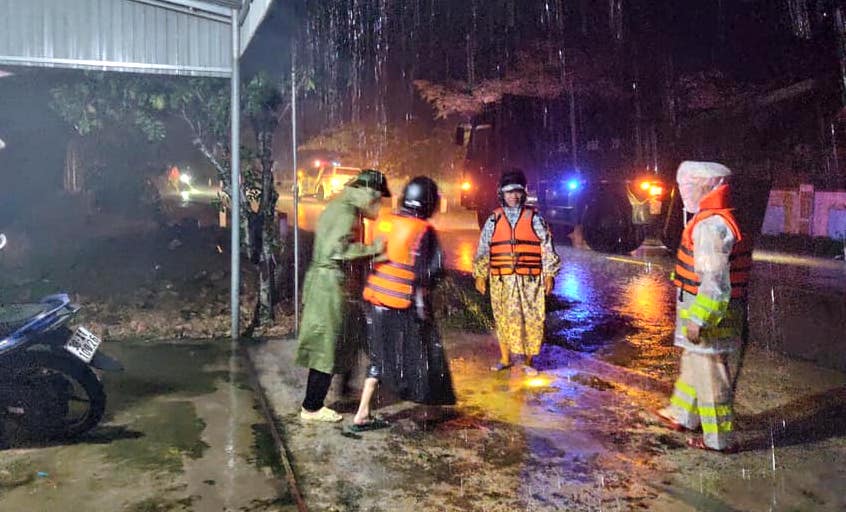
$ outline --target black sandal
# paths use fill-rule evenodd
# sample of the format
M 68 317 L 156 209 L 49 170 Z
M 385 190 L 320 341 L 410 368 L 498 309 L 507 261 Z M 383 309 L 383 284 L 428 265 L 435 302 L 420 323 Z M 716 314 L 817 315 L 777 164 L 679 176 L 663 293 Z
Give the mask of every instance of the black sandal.
M 390 427 L 390 423 L 384 419 L 378 418 L 369 418 L 366 422 L 362 424 L 358 424 L 352 423 L 349 428 L 350 431 L 356 433 L 375 430 L 382 429 Z
M 490 371 L 494 372 L 498 372 L 511 368 L 513 365 L 513 363 L 509 363 L 505 364 L 501 362 L 499 362 L 495 365 L 490 367 Z

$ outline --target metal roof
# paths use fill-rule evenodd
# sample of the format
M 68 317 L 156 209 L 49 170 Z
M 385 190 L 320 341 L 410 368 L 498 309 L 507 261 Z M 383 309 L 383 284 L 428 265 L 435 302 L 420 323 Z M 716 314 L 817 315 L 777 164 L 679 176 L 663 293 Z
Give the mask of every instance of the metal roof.
M 242 7 L 242 0 L 0 0 L 0 64 L 106 70 L 183 75 L 229 77 L 231 72 L 231 42 L 233 9 Z M 240 18 L 240 48 L 243 53 L 273 0 L 245 0 Z

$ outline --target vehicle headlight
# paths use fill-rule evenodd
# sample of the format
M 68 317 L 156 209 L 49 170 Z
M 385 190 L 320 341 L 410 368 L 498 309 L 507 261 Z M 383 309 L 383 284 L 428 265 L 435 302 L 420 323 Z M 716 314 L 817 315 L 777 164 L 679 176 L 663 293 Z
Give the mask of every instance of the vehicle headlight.
M 179 180 L 183 183 L 189 186 L 192 180 L 192 176 L 188 174 L 183 173 L 180 177 Z

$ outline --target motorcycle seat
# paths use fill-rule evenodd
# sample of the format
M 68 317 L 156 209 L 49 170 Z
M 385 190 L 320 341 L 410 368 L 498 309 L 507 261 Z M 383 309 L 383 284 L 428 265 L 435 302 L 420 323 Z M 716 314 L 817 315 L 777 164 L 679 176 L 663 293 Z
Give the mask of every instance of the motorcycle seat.
M 52 309 L 52 305 L 41 303 L 24 303 L 22 304 L 0 304 L 0 338 L 4 338 L 11 334 L 41 313 Z

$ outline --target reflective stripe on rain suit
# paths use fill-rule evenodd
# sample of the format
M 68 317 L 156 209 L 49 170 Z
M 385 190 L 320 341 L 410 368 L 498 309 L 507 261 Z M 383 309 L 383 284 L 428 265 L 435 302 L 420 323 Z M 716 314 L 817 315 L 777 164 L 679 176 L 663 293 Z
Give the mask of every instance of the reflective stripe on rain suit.
M 738 347 L 746 312 L 745 293 L 732 299 L 731 269 L 730 258 L 738 238 L 742 236 L 724 216 L 711 214 L 703 207 L 687 227 L 685 233 L 692 242 L 693 266 L 699 281 L 695 296 L 680 287 L 676 322 L 675 345 L 684 349 L 680 364 L 680 373 L 669 405 L 662 412 L 687 428 L 694 429 L 702 427 L 704 443 L 713 449 L 724 449 L 730 444 L 733 425 L 731 386 L 725 355 Z M 722 208 L 726 207 L 728 187 L 721 185 L 705 196 L 700 203 L 704 206 L 715 204 Z M 692 321 L 701 327 L 699 343 L 692 343 L 687 337 L 687 321 Z

